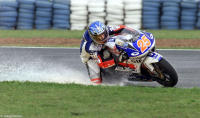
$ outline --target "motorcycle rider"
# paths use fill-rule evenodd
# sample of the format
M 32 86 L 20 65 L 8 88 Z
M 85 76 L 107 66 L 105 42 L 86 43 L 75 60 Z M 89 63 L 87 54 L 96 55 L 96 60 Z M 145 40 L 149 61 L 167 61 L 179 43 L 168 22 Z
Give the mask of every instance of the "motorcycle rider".
M 131 31 L 134 29 L 131 29 L 123 25 L 115 26 L 107 26 L 101 22 L 97 21 L 95 21 L 89 25 L 87 29 L 84 33 L 82 39 L 80 47 L 80 56 L 83 63 L 85 64 L 88 71 L 88 74 L 90 79 L 92 83 L 97 84 L 101 84 L 102 82 L 100 67 L 107 68 L 115 65 L 114 59 L 104 60 L 103 60 L 101 56 L 97 64 L 97 57 L 99 57 L 99 53 L 104 49 L 105 49 L 105 45 L 104 45 L 111 35 L 119 35 L 122 31 L 123 30 Z

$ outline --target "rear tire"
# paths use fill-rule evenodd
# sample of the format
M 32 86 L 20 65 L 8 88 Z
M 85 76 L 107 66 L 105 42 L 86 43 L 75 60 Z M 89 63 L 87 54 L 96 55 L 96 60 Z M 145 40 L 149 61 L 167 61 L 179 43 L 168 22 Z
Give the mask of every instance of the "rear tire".
M 154 65 L 155 67 L 159 67 L 158 68 L 162 73 L 164 75 L 164 79 L 158 79 L 156 80 L 157 82 L 165 87 L 173 87 L 177 84 L 178 80 L 178 76 L 176 71 L 175 70 L 168 61 L 163 58 L 162 60 Z

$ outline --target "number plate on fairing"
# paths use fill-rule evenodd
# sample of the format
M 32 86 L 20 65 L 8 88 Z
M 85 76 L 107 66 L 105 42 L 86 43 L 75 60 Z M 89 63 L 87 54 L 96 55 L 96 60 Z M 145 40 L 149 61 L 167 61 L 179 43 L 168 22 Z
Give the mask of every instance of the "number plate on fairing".
M 117 45 L 116 47 L 120 50 L 122 49 L 123 50 L 127 53 L 128 57 L 135 57 L 139 58 L 139 57 L 143 56 L 149 52 L 149 50 L 150 50 L 154 47 L 155 43 L 155 41 L 153 35 L 150 33 L 141 33 L 138 39 L 132 42 L 131 41 L 131 46 L 133 47 L 132 49 L 130 48 Z

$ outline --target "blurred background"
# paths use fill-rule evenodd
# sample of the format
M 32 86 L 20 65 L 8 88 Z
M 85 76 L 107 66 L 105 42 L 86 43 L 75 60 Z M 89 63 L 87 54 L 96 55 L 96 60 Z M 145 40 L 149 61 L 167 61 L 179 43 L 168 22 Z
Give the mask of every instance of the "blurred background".
M 12 30 L 17 29 L 21 30 L 38 29 L 61 29 L 78 30 L 82 30 L 86 28 L 90 23 L 97 20 L 102 22 L 108 25 L 118 25 L 123 24 L 136 29 L 180 29 L 187 30 L 200 29 L 200 0 L 0 0 L 0 29 L 7 30 Z

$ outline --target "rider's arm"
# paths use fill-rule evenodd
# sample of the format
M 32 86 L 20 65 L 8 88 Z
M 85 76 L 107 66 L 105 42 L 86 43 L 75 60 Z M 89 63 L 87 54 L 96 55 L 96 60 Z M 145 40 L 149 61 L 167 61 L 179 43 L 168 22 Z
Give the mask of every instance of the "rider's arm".
M 120 53 L 118 49 L 116 48 L 115 39 L 116 38 L 110 38 L 105 44 L 105 45 L 111 53 L 116 54 L 114 55 L 119 55 Z
M 132 32 L 135 30 L 133 29 L 132 29 L 128 27 L 127 27 L 124 25 L 121 25 L 117 26 L 108 26 L 109 34 L 110 35 L 119 35 L 122 31 L 125 32 Z
M 93 47 L 96 47 L 93 45 L 94 44 L 86 41 L 85 42 L 83 38 L 81 45 L 80 52 L 80 56 L 83 63 L 85 63 L 90 59 L 96 59 L 98 54 L 98 51 L 94 49 L 97 49 Z

